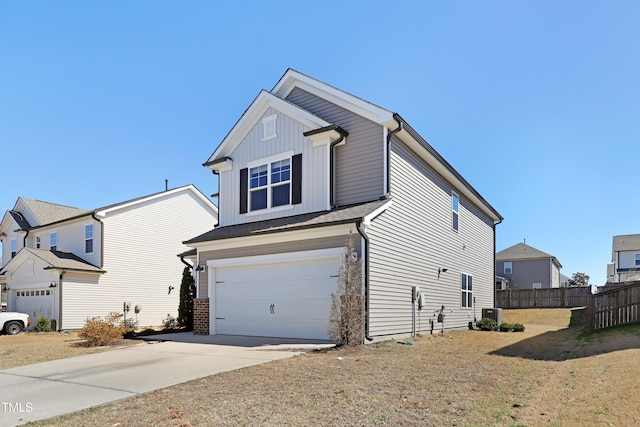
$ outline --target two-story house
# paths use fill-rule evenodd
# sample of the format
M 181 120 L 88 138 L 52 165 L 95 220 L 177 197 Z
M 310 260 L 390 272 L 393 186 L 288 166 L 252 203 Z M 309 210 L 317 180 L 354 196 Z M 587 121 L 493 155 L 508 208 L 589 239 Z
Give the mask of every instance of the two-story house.
M 57 329 L 82 329 L 88 317 L 105 316 L 112 312 L 124 313 L 124 302 L 130 303 L 127 317 L 137 319 L 140 325 L 159 325 L 169 315 L 176 316 L 179 303 L 179 291 L 184 265 L 176 254 L 187 249 L 181 242 L 190 236 L 210 229 L 217 223 L 217 207 L 192 185 L 188 185 L 93 210 L 88 210 L 20 197 L 13 208 L 6 212 L 0 224 L 0 238 L 2 242 L 2 266 L 0 276 L 7 298 L 8 310 L 29 313 L 34 321 L 37 314 L 53 319 Z
M 640 280 L 640 234 L 632 234 L 630 235 L 621 235 L 613 236 L 612 255 L 612 264 L 609 265 L 607 271 L 607 283 L 621 283 Z
M 204 164 L 219 176 L 219 226 L 185 243 L 197 249 L 198 293 L 195 331 L 202 333 L 326 339 L 332 292 L 335 292 L 346 238 L 349 231 L 363 268 L 364 325 L 367 341 L 428 330 L 444 305 L 444 328 L 467 327 L 482 307 L 494 307 L 493 280 L 494 276 L 495 226 L 503 217 L 399 115 L 291 69 L 287 71 L 270 92 L 262 90 Z M 412 288 L 419 288 L 424 298 L 416 309 Z M 209 314 L 198 322 L 202 310 Z
M 496 273 L 502 283 L 507 282 L 510 289 L 556 288 L 561 286 L 561 277 L 560 270 L 562 266 L 555 256 L 546 253 L 524 243 L 519 243 L 496 253 Z

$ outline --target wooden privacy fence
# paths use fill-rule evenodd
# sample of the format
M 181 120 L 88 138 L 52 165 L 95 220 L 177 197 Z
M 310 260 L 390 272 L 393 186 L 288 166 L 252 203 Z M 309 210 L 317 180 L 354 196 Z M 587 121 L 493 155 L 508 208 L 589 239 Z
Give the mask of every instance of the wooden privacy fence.
M 591 288 L 587 286 L 585 287 L 549 288 L 538 289 L 502 290 L 496 290 L 496 307 L 507 309 L 548 308 L 561 308 L 582 307 L 586 306 L 588 302 L 588 298 L 591 294 Z
M 640 321 L 640 282 L 636 282 L 621 286 L 617 286 L 609 290 L 603 290 L 603 288 L 597 293 L 591 296 L 587 306 L 587 323 L 589 331 L 593 331 L 606 328 Z

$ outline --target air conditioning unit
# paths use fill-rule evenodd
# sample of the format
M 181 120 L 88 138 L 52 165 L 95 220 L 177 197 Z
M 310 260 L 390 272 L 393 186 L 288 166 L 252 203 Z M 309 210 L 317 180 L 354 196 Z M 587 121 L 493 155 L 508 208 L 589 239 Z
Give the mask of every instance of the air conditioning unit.
M 483 308 L 482 311 L 482 318 L 489 318 L 495 320 L 499 326 L 502 322 L 502 308 Z

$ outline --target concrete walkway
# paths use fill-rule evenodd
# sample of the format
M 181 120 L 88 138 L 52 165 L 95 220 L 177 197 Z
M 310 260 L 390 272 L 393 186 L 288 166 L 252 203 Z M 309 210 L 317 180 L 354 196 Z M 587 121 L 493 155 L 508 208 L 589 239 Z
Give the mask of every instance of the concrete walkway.
M 224 336 L 197 336 L 191 333 L 179 333 L 148 337 L 138 345 L 126 348 L 13 368 L 0 371 L 0 427 L 11 426 L 61 415 L 127 398 L 132 396 L 214 374 L 285 358 L 308 351 L 331 346 L 327 343 L 302 340 L 288 340 L 269 338 Z

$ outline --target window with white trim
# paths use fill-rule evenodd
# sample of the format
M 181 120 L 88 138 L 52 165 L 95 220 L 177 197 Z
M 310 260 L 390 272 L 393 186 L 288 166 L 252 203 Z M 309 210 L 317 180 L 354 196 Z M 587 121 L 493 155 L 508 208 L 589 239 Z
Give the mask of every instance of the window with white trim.
M 85 226 L 85 253 L 93 253 L 93 240 L 94 228 L 93 224 L 88 224 L 86 225 Z
M 276 123 L 277 115 L 273 115 L 269 116 L 262 119 L 263 131 L 263 141 L 272 139 L 277 137 L 276 130 Z
M 50 250 L 52 251 L 56 251 L 57 249 L 58 240 L 57 237 L 57 232 L 53 232 L 51 233 L 50 234 Z
M 512 274 L 512 262 L 504 262 L 504 274 Z
M 461 278 L 461 308 L 473 308 L 473 301 L 472 276 L 464 273 L 462 273 Z
M 636 253 L 635 256 L 635 264 L 636 266 L 640 266 L 640 253 Z
M 533 289 L 540 289 L 542 288 L 542 284 L 540 283 L 533 283 Z
M 35 245 L 36 249 L 40 249 L 41 247 L 41 237 L 40 235 L 36 235 L 36 241 Z
M 453 190 L 451 193 L 451 199 L 452 219 L 451 226 L 453 230 L 458 231 L 459 221 L 459 197 Z
M 291 158 L 288 158 L 249 168 L 249 210 L 253 211 L 282 206 L 289 205 L 291 200 Z
M 17 239 L 13 238 L 10 243 L 11 249 L 11 256 L 12 258 L 16 256 L 17 250 Z

